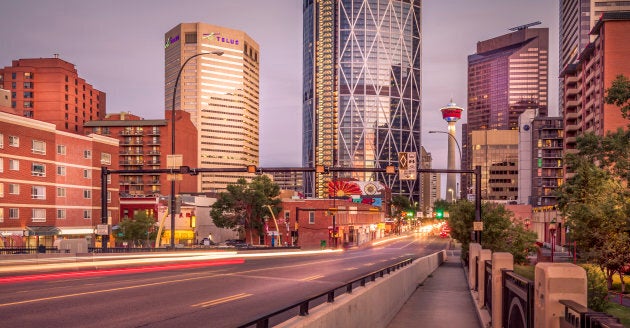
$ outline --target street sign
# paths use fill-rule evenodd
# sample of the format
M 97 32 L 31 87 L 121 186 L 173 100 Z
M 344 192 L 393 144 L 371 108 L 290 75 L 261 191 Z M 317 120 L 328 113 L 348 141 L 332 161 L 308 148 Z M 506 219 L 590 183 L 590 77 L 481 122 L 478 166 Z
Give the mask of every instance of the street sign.
M 97 227 L 96 235 L 101 235 L 101 236 L 105 235 L 109 235 L 109 225 L 107 224 L 98 224 Z
M 474 221 L 473 224 L 473 231 L 483 231 L 483 222 L 481 221 Z
M 417 158 L 415 152 L 398 152 L 399 162 L 399 176 L 400 180 L 415 180 L 417 175 Z

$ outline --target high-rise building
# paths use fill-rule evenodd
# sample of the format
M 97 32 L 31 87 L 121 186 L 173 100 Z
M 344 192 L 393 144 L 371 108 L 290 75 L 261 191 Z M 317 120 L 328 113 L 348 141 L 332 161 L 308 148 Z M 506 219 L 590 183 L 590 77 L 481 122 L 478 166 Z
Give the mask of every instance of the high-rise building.
M 119 139 L 119 149 L 116 160 L 122 170 L 146 170 L 166 168 L 167 158 L 171 149 L 171 121 L 163 119 L 145 119 L 130 113 L 121 112 L 116 114 L 107 114 L 103 120 L 90 121 L 85 124 L 85 132 L 108 136 Z M 171 191 L 168 187 L 168 174 L 146 173 L 124 173 L 120 175 L 120 191 L 121 197 L 153 197 L 163 195 L 170 195 Z M 197 166 L 197 130 L 190 120 L 190 114 L 183 111 L 176 111 L 176 150 L 183 155 L 183 165 L 193 167 Z M 198 189 L 196 177 L 184 174 L 176 182 L 175 193 L 195 193 Z M 171 118 L 171 111 L 167 110 L 166 117 Z
M 526 109 L 536 109 L 540 116 L 547 116 L 548 106 L 548 28 L 528 28 L 531 24 L 512 28 L 514 32 L 477 43 L 477 53 L 468 56 L 468 92 L 467 123 L 462 128 L 463 154 L 462 169 L 472 169 L 474 160 L 472 156 L 474 142 L 472 138 L 473 131 L 496 130 L 518 130 L 518 118 Z M 473 181 L 469 175 L 462 175 L 462 192 L 469 195 L 473 189 Z M 484 167 L 491 167 L 494 163 L 478 163 Z M 510 193 L 509 197 L 516 196 Z
M 531 205 L 536 208 L 558 205 L 556 191 L 563 183 L 564 178 L 563 169 L 563 143 L 564 135 L 562 117 L 537 117 L 535 110 L 528 110 L 520 116 L 518 167 L 518 203 Z
M 198 155 L 196 168 L 228 168 L 259 164 L 259 46 L 252 38 L 242 31 L 201 23 L 182 23 L 169 30 L 165 35 L 165 109 L 171 109 L 175 84 L 179 70 L 190 57 L 202 53 L 209 53 L 193 58 L 184 65 L 178 86 L 174 109 L 189 112 L 191 120 L 198 131 Z M 227 185 L 234 182 L 244 174 L 222 173 L 202 173 L 198 175 L 200 192 L 224 191 Z
M 11 90 L 11 107 L 15 109 L 17 113 L 23 116 L 54 124 L 58 130 L 82 134 L 84 122 L 103 118 L 106 111 L 106 94 L 94 88 L 82 78 L 78 74 L 77 70 L 74 65 L 60 59 L 56 54 L 54 58 L 15 59 L 10 66 L 0 69 L 0 88 Z
M 421 136 L 421 0 L 303 0 L 303 40 L 304 44 L 303 65 L 303 166 L 319 165 L 352 168 L 381 168 L 398 163 L 398 152 L 412 152 L 420 156 Z M 367 172 L 340 172 L 333 178 L 350 177 L 365 181 L 378 180 L 390 187 L 393 194 L 403 195 L 418 201 L 420 192 L 419 179 L 402 181 L 397 177 Z M 326 197 L 326 183 L 334 177 L 330 174 L 305 174 L 304 184 L 306 196 Z
M 472 132 L 471 139 L 473 145 L 472 150 L 472 167 L 481 166 L 481 196 L 483 200 L 500 201 L 508 203 L 515 202 L 518 196 L 518 130 L 477 130 Z
M 630 2 L 626 1 L 606 0 L 560 0 L 560 29 L 559 33 L 560 47 L 560 71 L 564 70 L 570 64 L 575 64 L 578 60 L 578 56 L 582 53 L 593 38 L 590 33 L 595 24 L 602 14 L 607 12 L 622 11 L 630 11 Z M 563 107 L 563 79 L 561 76 L 560 81 L 560 95 L 559 100 L 561 110 Z
M 630 76 L 630 63 L 627 59 L 630 54 L 630 44 L 626 41 L 630 31 L 630 11 L 625 12 L 610 12 L 602 14 L 601 18 L 592 30 L 593 40 L 580 54 L 576 63 L 567 65 L 561 73 L 564 83 L 564 103 L 562 112 L 564 121 L 565 137 L 564 152 L 575 152 L 577 137 L 589 132 L 602 136 L 608 132 L 627 127 L 630 122 L 622 117 L 620 109 L 614 105 L 606 104 L 604 100 L 607 90 L 618 75 Z
M 441 182 L 441 175 L 437 173 L 420 173 L 421 183 L 421 196 L 420 209 L 422 212 L 424 217 L 430 217 L 433 210 L 434 204 L 440 198 Z M 427 152 L 425 148 L 421 146 L 421 169 L 432 169 L 432 157 L 431 153 Z
M 459 151 L 460 159 L 461 162 L 461 150 L 458 145 L 456 138 L 456 123 L 461 117 L 461 113 L 463 112 L 463 108 L 459 107 L 452 101 L 447 105 L 440 109 L 444 120 L 447 122 L 448 145 L 447 168 L 450 170 L 456 170 L 456 146 Z M 446 186 L 447 190 L 446 197 L 446 202 L 454 202 L 458 195 L 456 175 L 455 173 L 447 173 L 447 182 Z

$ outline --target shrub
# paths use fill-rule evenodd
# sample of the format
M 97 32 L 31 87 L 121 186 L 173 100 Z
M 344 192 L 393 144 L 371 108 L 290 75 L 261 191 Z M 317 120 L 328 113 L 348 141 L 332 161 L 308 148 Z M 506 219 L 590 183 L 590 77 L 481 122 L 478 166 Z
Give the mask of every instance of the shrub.
M 583 265 L 582 267 L 586 270 L 587 278 L 587 296 L 588 308 L 600 312 L 605 311 L 609 304 L 607 300 L 608 292 L 606 280 L 604 275 L 600 268 L 594 265 Z

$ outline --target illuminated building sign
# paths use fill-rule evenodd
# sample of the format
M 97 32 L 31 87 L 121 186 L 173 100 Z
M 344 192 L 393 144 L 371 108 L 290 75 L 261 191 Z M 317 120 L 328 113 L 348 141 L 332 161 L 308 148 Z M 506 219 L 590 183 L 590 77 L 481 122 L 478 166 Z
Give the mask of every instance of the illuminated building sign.
M 212 40 L 216 40 L 217 42 L 228 43 L 234 45 L 239 45 L 239 41 L 238 39 L 234 39 L 227 37 L 222 37 L 219 32 L 215 32 L 211 33 L 204 33 L 202 37 L 202 39 Z
M 165 46 L 163 47 L 167 48 L 172 44 L 180 40 L 180 36 L 178 35 L 173 37 L 168 37 L 165 42 Z

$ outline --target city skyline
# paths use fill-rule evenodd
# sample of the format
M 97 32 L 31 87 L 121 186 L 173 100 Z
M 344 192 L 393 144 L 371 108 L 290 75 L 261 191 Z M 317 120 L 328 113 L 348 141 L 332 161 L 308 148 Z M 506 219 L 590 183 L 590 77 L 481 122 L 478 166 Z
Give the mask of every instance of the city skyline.
M 244 31 L 258 41 L 261 49 L 260 96 L 260 166 L 300 166 L 302 141 L 301 119 L 302 41 L 302 1 L 280 0 L 260 2 L 248 1 L 183 1 L 172 7 L 170 2 L 141 0 L 126 3 L 102 4 L 72 0 L 53 2 L 27 0 L 5 4 L 0 19 L 0 26 L 6 31 L 16 31 L 6 35 L 0 65 L 8 67 L 13 59 L 51 57 L 55 54 L 75 65 L 80 75 L 96 88 L 106 92 L 108 113 L 128 112 L 149 119 L 164 119 L 163 32 L 182 22 L 201 22 Z M 422 6 L 423 34 L 422 95 L 422 144 L 433 156 L 435 168 L 446 168 L 446 135 L 428 134 L 428 130 L 447 129 L 438 110 L 451 100 L 460 105 L 466 104 L 466 57 L 475 52 L 476 42 L 506 33 L 508 28 L 536 21 L 550 29 L 550 81 L 558 79 L 558 3 L 546 0 L 497 2 L 489 0 L 471 2 L 460 0 L 444 2 L 425 1 Z M 557 89 L 550 83 L 550 115 L 557 114 Z

